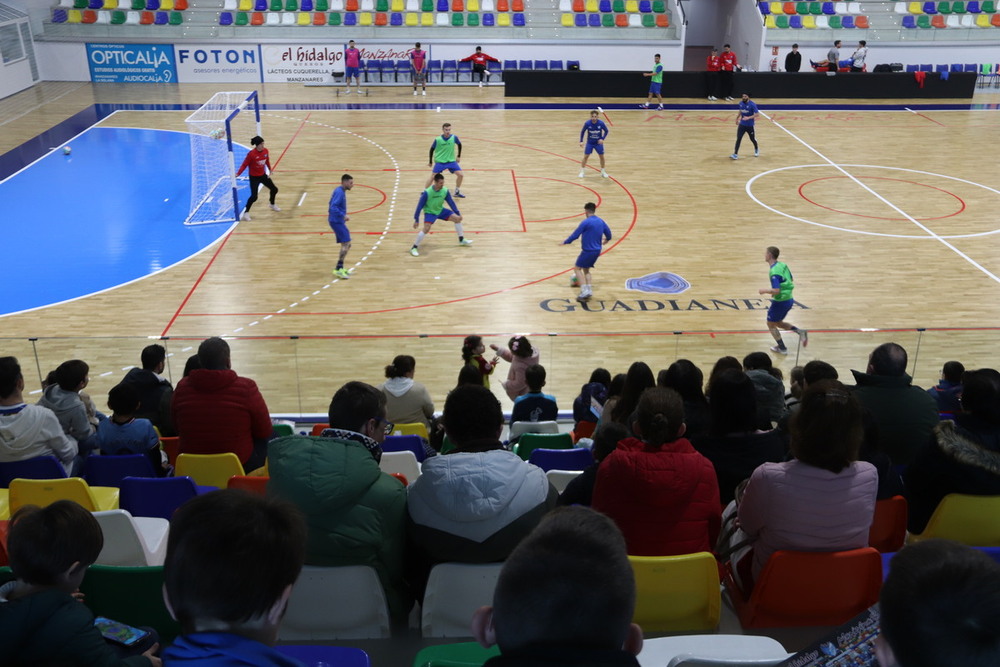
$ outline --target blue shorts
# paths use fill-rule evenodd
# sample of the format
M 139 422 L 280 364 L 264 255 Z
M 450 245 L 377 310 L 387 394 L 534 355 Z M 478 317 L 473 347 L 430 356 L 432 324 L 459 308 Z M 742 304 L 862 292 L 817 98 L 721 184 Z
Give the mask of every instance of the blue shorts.
M 437 220 L 449 220 L 456 213 L 447 208 L 443 208 L 439 214 L 429 213 L 424 212 L 424 222 L 428 224 L 433 224 Z
M 783 301 L 778 301 L 772 300 L 771 304 L 767 312 L 767 322 L 782 322 L 794 304 L 794 299 L 788 299 Z
M 600 251 L 590 251 L 584 250 L 579 254 L 574 267 L 583 268 L 592 268 L 595 264 L 600 255 Z
M 585 146 L 585 155 L 590 155 L 594 150 L 600 155 L 604 154 L 604 144 L 593 143 L 587 142 Z
M 352 78 L 360 78 L 360 67 L 345 67 L 345 80 Z
M 462 170 L 458 163 L 459 162 L 450 162 L 448 163 L 435 163 L 432 168 L 433 173 L 443 173 L 446 169 L 452 173 Z
M 660 82 L 651 82 L 649 90 L 649 94 L 659 95 L 661 91 L 661 87 L 662 83 Z
M 351 235 L 345 223 L 330 223 L 331 228 L 335 234 L 336 240 L 337 242 L 342 244 L 351 242 Z

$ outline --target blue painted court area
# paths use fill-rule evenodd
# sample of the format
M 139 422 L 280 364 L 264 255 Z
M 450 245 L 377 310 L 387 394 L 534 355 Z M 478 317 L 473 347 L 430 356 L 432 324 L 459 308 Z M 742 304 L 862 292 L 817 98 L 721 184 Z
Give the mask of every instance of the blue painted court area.
M 115 128 L 90 128 L 67 143 L 73 151 L 67 156 L 59 148 L 0 183 L 0 201 L 4 201 L 4 225 L 5 269 L 18 278 L 23 288 L 8 290 L 0 305 L 0 316 L 51 305 L 93 294 L 152 275 L 192 256 L 214 243 L 231 228 L 231 224 L 184 226 L 190 203 L 190 139 L 187 133 L 145 129 Z M 249 192 L 247 181 L 241 181 L 240 202 L 245 202 Z M 235 153 L 242 155 L 246 149 L 238 148 Z

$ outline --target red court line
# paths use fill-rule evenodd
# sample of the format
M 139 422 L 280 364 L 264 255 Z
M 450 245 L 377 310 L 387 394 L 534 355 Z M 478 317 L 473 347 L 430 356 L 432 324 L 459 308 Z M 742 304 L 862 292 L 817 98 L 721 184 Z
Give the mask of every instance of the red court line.
M 294 141 L 302 130 L 311 115 L 311 111 L 300 123 L 299 128 L 295 132 L 289 141 L 279 157 L 275 162 L 272 169 L 276 170 L 278 165 L 283 158 Z
M 918 112 L 912 112 L 916 115 L 929 121 L 943 127 L 947 127 L 942 123 L 938 122 L 938 121 L 931 118 L 922 113 Z
M 526 223 L 518 186 L 516 173 L 512 170 L 510 170 L 511 177 L 518 210 L 523 232 L 527 232 Z
M 608 124 L 609 125 L 613 126 L 613 123 L 607 113 L 602 111 L 605 118 Z
M 173 316 L 168 323 L 160 335 L 162 337 L 166 336 L 169 330 L 179 316 L 181 316 L 181 312 L 203 279 L 226 244 L 233 234 L 231 231 L 223 240 L 204 269 L 195 282 Z

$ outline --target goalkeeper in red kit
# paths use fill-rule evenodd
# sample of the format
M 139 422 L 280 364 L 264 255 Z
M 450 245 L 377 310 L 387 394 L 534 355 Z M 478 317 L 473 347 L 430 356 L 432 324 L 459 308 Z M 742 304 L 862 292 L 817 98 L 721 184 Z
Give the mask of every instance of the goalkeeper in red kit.
M 252 206 L 257 200 L 257 191 L 262 184 L 270 190 L 270 208 L 275 211 L 281 211 L 274 201 L 279 190 L 270 177 L 272 170 L 269 160 L 269 152 L 264 146 L 264 138 L 255 135 L 251 140 L 252 149 L 248 152 L 236 175 L 240 176 L 247 167 L 249 167 L 250 195 L 246 203 L 242 219 L 247 221 L 251 220 L 249 213 Z
M 484 80 L 488 82 L 488 78 L 489 73 L 487 69 L 487 63 L 491 62 L 500 63 L 500 60 L 482 52 L 482 48 L 477 46 L 474 54 L 473 54 L 459 62 L 467 62 L 471 61 L 473 64 L 473 73 L 479 73 L 479 86 L 483 88 Z

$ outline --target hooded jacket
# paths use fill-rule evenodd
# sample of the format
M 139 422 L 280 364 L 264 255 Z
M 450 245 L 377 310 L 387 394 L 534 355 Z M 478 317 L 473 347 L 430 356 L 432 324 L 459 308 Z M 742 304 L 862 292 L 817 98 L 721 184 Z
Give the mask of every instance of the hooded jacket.
M 248 378 L 241 377 L 231 370 L 213 370 L 197 369 L 180 381 L 174 393 L 171 410 L 174 425 L 180 438 L 179 451 L 183 453 L 208 454 L 235 452 L 242 463 L 246 463 L 253 451 L 253 440 L 269 437 L 273 430 L 267 406 L 255 382 Z
M 77 443 L 66 435 L 53 412 L 47 408 L 36 405 L 25 404 L 19 411 L 16 406 L 0 408 L 0 462 L 16 461 L 50 455 L 54 456 L 62 463 L 68 475 L 78 451 Z
M 1000 428 L 970 415 L 959 415 L 955 421 L 942 421 L 935 428 L 929 446 L 904 472 L 904 482 L 908 504 L 908 530 L 914 534 L 923 532 L 930 517 L 946 494 L 957 493 L 975 495 L 1000 495 Z
M 321 566 L 367 565 L 375 569 L 383 586 L 391 614 L 398 619 L 409 611 L 412 599 L 403 581 L 406 502 L 406 490 L 399 481 L 382 472 L 374 457 L 361 442 L 332 437 L 288 436 L 269 442 L 268 455 L 270 478 L 267 490 L 296 504 L 305 516 L 308 528 L 306 564 Z
M 434 405 L 429 393 L 424 385 L 407 377 L 399 377 L 389 379 L 377 388 L 386 396 L 386 411 L 388 421 L 396 423 L 422 423 L 430 429 L 430 421 L 434 413 Z
M 125 376 L 121 382 L 134 385 L 139 393 L 140 406 L 135 416 L 148 419 L 157 427 L 163 436 L 172 436 L 174 432 L 173 426 L 170 416 L 170 409 L 173 392 L 173 388 L 168 380 L 162 378 L 150 370 L 134 367 Z
M 87 416 L 86 408 L 78 392 L 63 390 L 58 384 L 48 385 L 37 405 L 50 409 L 56 416 L 65 434 L 77 442 L 85 441 L 93 435 L 95 431 Z
M 712 463 L 696 451 L 687 439 L 682 438 L 660 445 L 651 445 L 635 438 L 627 438 L 599 464 L 591 507 L 612 517 L 624 534 L 629 554 L 643 556 L 678 555 L 712 550 L 720 532 L 721 518 L 718 483 Z
M 899 376 L 882 376 L 853 371 L 856 383 L 854 391 L 861 404 L 870 412 L 878 427 L 878 449 L 889 455 L 895 465 L 908 464 L 928 443 L 932 430 L 939 420 L 936 401 L 922 389 L 912 385 L 912 378 L 906 374 Z
M 194 667 L 304 667 L 303 663 L 280 653 L 272 647 L 242 636 L 223 632 L 200 632 L 178 636 L 170 646 L 165 649 L 162 654 L 164 665 L 180 665 Z

